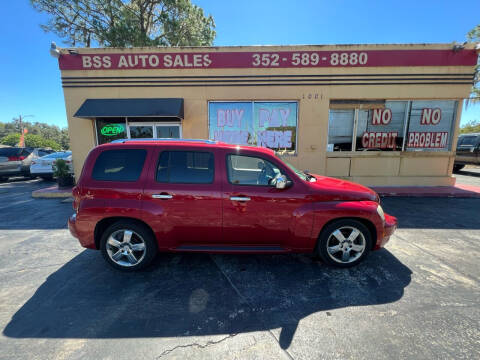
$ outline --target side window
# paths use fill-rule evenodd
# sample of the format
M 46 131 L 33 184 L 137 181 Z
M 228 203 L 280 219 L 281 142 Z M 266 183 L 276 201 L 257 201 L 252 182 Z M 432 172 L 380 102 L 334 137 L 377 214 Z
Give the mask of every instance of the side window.
M 111 181 L 132 182 L 137 181 L 141 174 L 146 156 L 146 150 L 140 149 L 124 149 L 120 150 L 108 150 L 101 153 L 96 160 L 92 173 L 92 178 L 101 181 Z
M 185 151 L 163 151 L 160 155 L 157 168 L 157 173 L 156 178 L 157 182 L 168 183 L 197 184 L 205 184 L 212 183 L 214 179 L 214 157 L 213 153 L 207 152 Z
M 228 180 L 231 184 L 240 185 L 255 185 L 268 186 L 272 185 L 272 180 L 276 178 L 281 172 L 279 168 L 270 162 L 261 158 L 257 157 L 238 155 L 227 155 L 227 166 Z

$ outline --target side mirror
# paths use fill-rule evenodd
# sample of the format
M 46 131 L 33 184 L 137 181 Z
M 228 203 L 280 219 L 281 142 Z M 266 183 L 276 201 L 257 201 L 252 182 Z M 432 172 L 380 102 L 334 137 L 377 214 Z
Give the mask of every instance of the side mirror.
M 288 181 L 285 175 L 280 175 L 276 180 L 276 181 L 275 185 L 277 189 L 285 189 L 287 187 Z

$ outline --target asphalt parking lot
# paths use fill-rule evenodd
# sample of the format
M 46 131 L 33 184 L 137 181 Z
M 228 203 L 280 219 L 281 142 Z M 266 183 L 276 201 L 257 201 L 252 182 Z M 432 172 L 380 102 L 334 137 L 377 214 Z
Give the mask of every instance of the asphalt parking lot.
M 129 274 L 114 271 L 104 262 L 99 252 L 82 249 L 66 228 L 66 220 L 71 212 L 71 204 L 55 199 L 32 199 L 29 192 L 46 184 L 38 180 L 19 181 L 0 185 L 0 359 L 54 358 L 59 359 L 170 359 L 174 358 L 217 359 L 273 358 L 298 359 L 324 358 L 329 359 L 361 358 L 366 359 L 402 358 L 428 359 L 480 358 L 480 249 L 480 199 L 427 198 L 386 198 L 382 200 L 385 210 L 399 218 L 399 228 L 385 249 L 374 253 L 358 267 L 344 270 L 330 268 L 306 255 L 247 255 L 161 254 L 145 272 Z
M 472 185 L 476 186 L 480 186 L 480 166 L 475 166 L 467 165 L 466 167 L 454 174 L 456 176 L 457 180 L 456 180 L 458 184 Z

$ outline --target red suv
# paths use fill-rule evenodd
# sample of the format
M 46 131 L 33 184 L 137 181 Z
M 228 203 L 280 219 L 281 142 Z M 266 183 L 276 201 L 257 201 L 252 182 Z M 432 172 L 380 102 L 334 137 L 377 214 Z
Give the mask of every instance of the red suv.
M 363 260 L 371 250 L 379 249 L 388 241 L 396 227 L 397 219 L 384 213 L 377 194 L 369 188 L 354 183 L 299 171 L 276 155 L 273 151 L 265 148 L 232 145 L 206 140 L 151 140 L 123 140 L 96 147 L 89 153 L 77 185 L 73 190 L 75 213 L 69 218 L 69 229 L 85 248 L 100 249 L 108 263 L 116 268 L 130 271 L 142 268 L 149 264 L 159 251 L 243 253 L 315 253 L 326 263 L 341 267 L 353 266 Z

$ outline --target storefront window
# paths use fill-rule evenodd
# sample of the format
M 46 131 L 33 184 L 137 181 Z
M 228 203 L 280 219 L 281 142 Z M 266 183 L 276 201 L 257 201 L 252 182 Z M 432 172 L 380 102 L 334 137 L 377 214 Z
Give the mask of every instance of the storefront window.
M 347 109 L 330 109 L 329 114 L 329 126 L 327 151 L 447 151 L 451 149 L 452 138 L 457 102 L 453 101 L 385 101 L 384 106 L 364 109 L 360 106 Z M 352 136 L 355 132 L 355 142 L 352 144 Z M 407 137 L 403 138 L 407 128 Z
M 97 133 L 98 145 L 106 143 L 119 139 L 123 139 L 127 138 L 126 123 L 125 118 L 122 117 L 118 118 L 96 118 L 96 127 Z
M 329 115 L 328 145 L 328 151 L 352 151 L 352 137 L 354 125 L 355 110 L 351 109 L 347 109 L 345 110 L 330 110 Z
M 297 116 L 298 110 L 298 102 L 209 102 L 209 138 L 229 143 L 243 145 L 254 145 L 267 147 L 286 154 L 295 153 L 296 149 Z
M 410 119 L 405 147 L 407 151 L 447 151 L 451 149 L 452 137 L 454 130 L 456 109 L 457 105 L 457 101 L 412 101 L 412 106 L 410 115 Z

